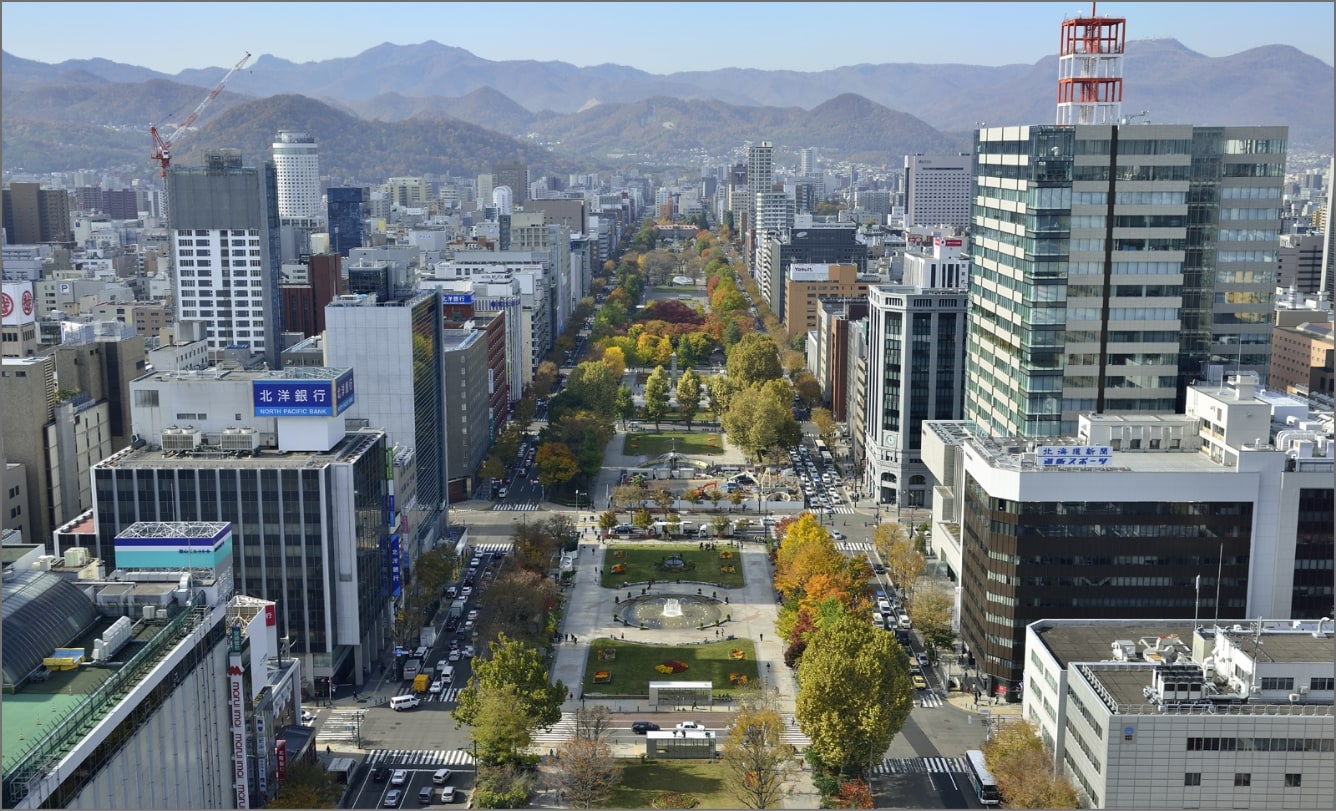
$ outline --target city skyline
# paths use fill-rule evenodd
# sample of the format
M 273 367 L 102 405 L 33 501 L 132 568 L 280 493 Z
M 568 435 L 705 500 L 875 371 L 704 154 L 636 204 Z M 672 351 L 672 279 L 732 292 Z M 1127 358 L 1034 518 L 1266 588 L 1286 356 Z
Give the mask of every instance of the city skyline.
M 753 3 L 515 3 L 381 4 L 351 3 L 328 4 L 340 13 L 314 14 L 308 3 L 150 3 L 5 3 L 1 9 L 3 50 L 22 58 L 54 64 L 70 59 L 103 58 L 175 75 L 180 70 L 231 66 L 239 49 L 300 63 L 350 57 L 385 43 L 414 44 L 434 40 L 494 61 L 521 60 L 560 61 L 583 67 L 613 63 L 656 74 L 735 67 L 768 70 L 820 71 L 849 65 L 894 63 L 999 65 L 1030 64 L 1056 54 L 1060 21 L 1091 12 L 1085 3 L 1029 3 L 827 3 L 814 15 L 807 4 L 767 4 L 762 16 Z M 1102 15 L 1126 17 L 1129 40 L 1171 38 L 1202 54 L 1218 58 L 1265 45 L 1287 44 L 1330 65 L 1333 61 L 1333 6 L 1329 3 L 1218 3 L 1204 22 L 1200 3 L 1105 3 L 1096 10 Z M 663 14 L 683 20 L 681 44 L 649 49 L 635 32 L 661 25 Z M 147 48 L 144 40 L 166 21 L 177 31 L 210 30 L 209 38 L 155 37 Z M 804 41 L 826 47 L 776 47 L 800 30 Z M 51 25 L 52 14 L 81 21 L 77 29 Z M 475 37 L 500 23 L 505 24 L 505 37 Z M 309 35 L 295 40 L 290 33 L 299 28 Z M 351 26 L 350 16 L 366 14 Z

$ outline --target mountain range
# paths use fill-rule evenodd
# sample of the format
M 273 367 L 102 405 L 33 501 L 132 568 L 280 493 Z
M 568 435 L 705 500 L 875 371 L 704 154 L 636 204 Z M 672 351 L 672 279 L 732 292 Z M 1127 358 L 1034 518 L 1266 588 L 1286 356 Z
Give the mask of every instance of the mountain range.
M 826 159 L 896 165 L 905 153 L 968 149 L 970 131 L 978 125 L 1053 121 L 1058 57 L 1008 66 L 865 64 L 815 72 L 726 69 L 657 75 L 615 64 L 580 68 L 560 61 L 488 61 L 457 47 L 427 42 L 406 46 L 383 44 L 354 56 L 298 64 L 267 54 L 231 78 L 177 158 L 186 159 L 205 146 L 228 145 L 263 154 L 277 128 L 306 128 L 320 141 L 322 169 L 349 178 L 395 166 L 394 172 L 470 172 L 500 157 L 517 157 L 542 170 L 643 164 L 651 154 L 677 163 L 725 153 L 747 141 L 771 140 L 781 154 L 814 145 Z M 147 124 L 180 121 L 227 69 L 192 69 L 172 76 L 102 59 L 72 60 L 52 65 L 14 56 L 2 54 L 4 168 L 37 172 L 148 161 Z M 1128 42 L 1123 111 L 1154 122 L 1213 124 L 1287 124 L 1292 145 L 1330 153 L 1336 93 L 1332 67 L 1287 45 L 1264 46 L 1225 57 L 1205 57 L 1169 39 Z

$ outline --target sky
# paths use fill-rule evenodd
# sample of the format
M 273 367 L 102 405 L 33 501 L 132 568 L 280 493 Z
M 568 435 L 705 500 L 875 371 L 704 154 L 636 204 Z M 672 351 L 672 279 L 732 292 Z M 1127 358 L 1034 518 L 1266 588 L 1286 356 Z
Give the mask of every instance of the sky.
M 1056 53 L 1061 20 L 1091 13 L 1089 3 L 837 3 L 833 2 L 699 3 L 481 3 L 459 2 L 415 3 L 48 3 L 7 1 L 0 5 L 0 45 L 12 55 L 48 63 L 98 57 L 173 74 L 187 68 L 232 67 L 247 50 L 257 58 L 267 53 L 296 63 L 352 56 L 385 42 L 406 45 L 432 40 L 465 49 L 487 60 L 557 60 L 583 67 L 611 62 L 657 74 L 732 67 L 813 71 L 863 63 L 1031 64 Z M 1173 38 L 1206 56 L 1225 56 L 1262 45 L 1288 44 L 1332 66 L 1335 34 L 1332 2 L 1108 3 L 1097 6 L 1099 15 L 1126 17 L 1128 39 Z

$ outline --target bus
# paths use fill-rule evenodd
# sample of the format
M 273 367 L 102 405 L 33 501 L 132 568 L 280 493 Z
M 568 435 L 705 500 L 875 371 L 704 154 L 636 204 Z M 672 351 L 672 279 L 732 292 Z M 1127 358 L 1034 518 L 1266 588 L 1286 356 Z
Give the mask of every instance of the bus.
M 981 750 L 968 750 L 965 754 L 965 762 L 972 785 L 980 802 L 985 806 L 997 806 L 1000 801 L 1000 797 L 995 780 L 986 767 L 984 755 Z

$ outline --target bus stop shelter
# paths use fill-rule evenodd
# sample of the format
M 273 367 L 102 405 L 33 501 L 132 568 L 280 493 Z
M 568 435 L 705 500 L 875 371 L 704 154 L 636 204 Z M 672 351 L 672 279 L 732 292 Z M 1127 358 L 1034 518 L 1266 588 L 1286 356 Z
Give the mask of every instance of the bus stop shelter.
M 713 681 L 650 681 L 649 686 L 649 703 L 657 708 L 663 705 L 694 708 L 712 706 L 713 698 Z

